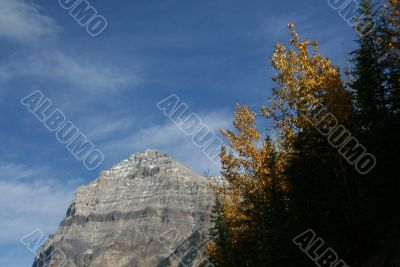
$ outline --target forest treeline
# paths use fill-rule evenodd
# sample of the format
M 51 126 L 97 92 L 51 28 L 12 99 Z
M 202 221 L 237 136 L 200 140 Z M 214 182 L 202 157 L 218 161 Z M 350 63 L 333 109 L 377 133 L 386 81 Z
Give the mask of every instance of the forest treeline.
M 361 13 L 359 20 L 374 18 L 375 25 L 367 35 L 357 35 L 357 48 L 349 54 L 349 68 L 341 71 L 331 60 L 320 53 L 317 42 L 303 39 L 296 31 L 294 25 L 290 24 L 290 45 L 276 44 L 271 63 L 275 70 L 273 95 L 259 111 L 251 111 L 247 105 L 236 105 L 233 122 L 234 131 L 221 130 L 229 145 L 221 150 L 222 174 L 229 183 L 214 186 L 216 201 L 212 216 L 211 242 L 206 246 L 206 253 L 215 266 L 232 267 L 257 266 L 286 267 L 314 266 L 313 260 L 304 251 L 309 249 L 318 259 L 328 246 L 336 253 L 337 259 L 330 257 L 320 258 L 319 266 L 400 266 L 400 182 L 399 178 L 400 96 L 400 0 L 387 0 L 383 6 L 375 6 L 371 0 L 363 0 L 361 4 L 368 17 Z M 310 239 L 302 242 L 309 242 L 303 249 L 294 243 L 293 239 L 310 228 L 320 238 L 319 243 L 312 243 Z M 269 119 L 271 127 L 261 131 L 257 128 L 257 119 Z

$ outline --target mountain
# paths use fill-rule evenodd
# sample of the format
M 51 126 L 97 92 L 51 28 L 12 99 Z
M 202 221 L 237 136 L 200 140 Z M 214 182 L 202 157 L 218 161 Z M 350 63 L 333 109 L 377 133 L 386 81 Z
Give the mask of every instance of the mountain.
M 162 152 L 155 150 L 146 150 L 145 152 L 137 153 L 113 166 L 110 170 L 102 172 L 99 177 L 86 186 L 79 187 L 76 194 L 61 223 L 57 232 L 49 238 L 40 249 L 32 267 L 52 266 L 73 267 L 137 267 L 198 266 L 212 266 L 203 256 L 204 245 L 208 238 L 208 232 L 210 225 L 210 214 L 214 204 L 214 196 L 208 178 L 197 174 Z

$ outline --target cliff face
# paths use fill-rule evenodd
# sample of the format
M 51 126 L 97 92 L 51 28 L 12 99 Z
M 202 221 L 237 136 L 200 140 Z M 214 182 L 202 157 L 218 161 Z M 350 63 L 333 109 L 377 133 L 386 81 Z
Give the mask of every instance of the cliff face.
M 34 267 L 49 266 L 75 266 L 118 267 L 191 266 L 208 265 L 203 260 L 203 253 L 204 243 L 208 237 L 208 230 L 210 226 L 210 215 L 214 202 L 214 197 L 207 178 L 196 174 L 161 151 L 147 150 L 133 155 L 128 159 L 122 161 L 107 171 L 102 172 L 99 177 L 87 186 L 80 187 L 77 191 L 75 197 L 57 231 L 43 246 L 39 252 L 40 258 L 35 258 Z

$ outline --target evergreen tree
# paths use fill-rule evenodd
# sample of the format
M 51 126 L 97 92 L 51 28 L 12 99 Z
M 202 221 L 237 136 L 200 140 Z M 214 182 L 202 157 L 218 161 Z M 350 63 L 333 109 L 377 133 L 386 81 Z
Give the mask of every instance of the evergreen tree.
M 208 244 L 207 249 L 207 253 L 210 257 L 210 261 L 217 267 L 230 266 L 235 266 L 235 263 L 232 257 L 232 251 L 230 250 L 229 241 L 228 230 L 225 222 L 222 203 L 220 197 L 216 196 L 215 206 L 212 211 L 211 219 L 211 223 L 214 224 L 210 230 L 210 234 L 213 244 Z
M 375 41 L 381 51 L 379 61 L 384 74 L 382 83 L 385 89 L 387 116 L 372 128 L 361 136 L 361 140 L 372 154 L 377 158 L 377 165 L 372 172 L 362 178 L 360 186 L 364 225 L 369 233 L 370 238 L 369 242 L 375 246 L 375 253 L 381 253 L 383 260 L 382 266 L 391 266 L 394 256 L 400 242 L 400 234 L 398 227 L 400 220 L 397 210 L 400 203 L 400 199 L 398 192 L 400 185 L 397 174 L 398 158 L 397 152 L 400 148 L 400 143 L 398 137 L 400 134 L 400 70 L 400 18 L 399 2 L 396 0 L 388 0 L 386 5 L 380 13 L 379 26 L 376 30 Z
M 351 72 L 352 79 L 350 82 L 350 86 L 354 91 L 355 114 L 360 122 L 363 130 L 367 131 L 372 129 L 385 117 L 387 104 L 387 94 L 384 85 L 384 78 L 385 76 L 384 69 L 381 63 L 382 53 L 382 47 L 377 41 L 377 31 L 378 27 L 374 27 L 365 35 L 359 35 L 357 40 L 358 48 L 351 52 L 352 57 L 351 61 L 354 65 Z M 368 24 L 373 17 L 376 25 L 379 21 L 375 10 L 371 0 L 363 0 L 361 3 L 362 11 L 359 18 L 359 24 Z
M 399 89 L 400 14 L 398 0 L 387 0 L 388 4 L 379 17 L 370 0 L 363 0 L 360 20 L 368 20 L 358 24 L 367 24 L 372 16 L 378 24 L 370 33 L 357 37 L 358 48 L 352 52 L 353 67 L 351 71 L 353 78 L 349 83 L 350 94 L 346 89 L 341 78 L 339 69 L 318 52 L 318 44 L 307 40 L 302 41 L 291 24 L 291 47 L 287 48 L 282 44 L 277 44 L 271 62 L 277 71 L 271 104 L 262 108 L 262 114 L 273 120 L 273 127 L 277 138 L 271 139 L 268 133 L 263 135 L 257 130 L 254 113 L 245 106 L 236 105 L 233 124 L 236 131 L 222 130 L 232 152 L 223 147 L 221 151 L 222 173 L 229 184 L 215 188 L 218 197 L 213 217 L 214 228 L 210 231 L 214 242 L 208 246 L 209 255 L 218 266 L 277 266 L 298 267 L 310 265 L 309 258 L 291 243 L 291 239 L 306 229 L 313 228 L 350 266 L 365 266 L 371 257 L 383 259 L 374 266 L 393 266 L 400 242 L 400 216 L 397 211 L 400 201 L 398 190 L 400 186 L 397 173 L 398 157 L 397 152 L 400 148 Z M 313 123 L 314 116 L 322 110 L 329 112 L 357 138 L 377 159 L 378 165 L 367 175 L 358 174 L 351 165 L 347 164 L 338 152 L 316 128 Z
M 381 13 L 379 29 L 377 29 L 378 41 L 382 50 L 382 63 L 385 69 L 386 79 L 385 85 L 388 93 L 388 103 L 391 115 L 396 117 L 400 117 L 400 1 L 396 0 L 388 0 Z

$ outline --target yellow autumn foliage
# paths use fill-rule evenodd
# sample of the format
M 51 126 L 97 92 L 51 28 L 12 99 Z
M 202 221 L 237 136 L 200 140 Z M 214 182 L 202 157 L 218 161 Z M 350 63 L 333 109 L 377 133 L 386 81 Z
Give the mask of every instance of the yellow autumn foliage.
M 276 44 L 271 61 L 272 66 L 278 71 L 274 79 L 276 86 L 273 90 L 273 97 L 271 100 L 271 106 L 263 107 L 263 111 L 265 115 L 274 119 L 275 123 L 275 128 L 280 129 L 279 136 L 280 145 L 290 153 L 294 153 L 292 143 L 298 132 L 308 127 L 314 127 L 310 123 L 312 117 L 318 110 L 323 109 L 333 113 L 341 121 L 346 121 L 351 111 L 351 104 L 343 85 L 339 69 L 338 67 L 334 66 L 330 60 L 319 53 L 318 42 L 306 40 L 302 41 L 293 24 L 289 24 L 289 28 L 291 33 L 291 48 L 287 48 L 281 43 Z
M 320 54 L 317 42 L 302 41 L 295 28 L 291 23 L 289 27 L 291 34 L 291 48 L 286 48 L 283 44 L 277 43 L 270 62 L 277 71 L 275 78 L 276 88 L 274 88 L 270 106 L 261 108 L 263 114 L 273 119 L 276 136 L 275 141 L 267 134 L 262 134 L 256 127 L 256 114 L 246 106 L 236 105 L 233 122 L 234 131 L 223 129 L 222 133 L 226 139 L 231 150 L 222 147 L 221 152 L 222 174 L 229 184 L 215 187 L 215 191 L 222 203 L 222 210 L 229 238 L 230 247 L 235 248 L 240 242 L 244 238 L 260 231 L 268 231 L 268 229 L 260 229 L 260 222 L 255 222 L 255 217 L 263 217 L 265 212 L 268 208 L 271 197 L 271 190 L 278 190 L 285 193 L 289 190 L 285 175 L 290 156 L 294 152 L 293 143 L 298 132 L 312 126 L 310 122 L 311 118 L 318 109 L 323 108 L 333 113 L 342 121 L 346 120 L 349 115 L 351 108 L 350 102 L 346 96 L 339 70 L 330 60 Z M 216 258 L 221 257 L 219 250 L 210 242 L 207 246 L 207 254 Z
M 233 124 L 235 132 L 227 130 L 221 130 L 229 144 L 230 152 L 224 146 L 221 151 L 222 174 L 228 182 L 228 185 L 214 187 L 217 194 L 222 201 L 223 214 L 229 237 L 230 246 L 234 248 L 243 237 L 255 231 L 254 226 L 254 213 L 262 214 L 262 208 L 269 200 L 268 190 L 271 186 L 273 178 L 277 185 L 283 189 L 288 187 L 283 180 L 283 173 L 284 169 L 276 170 L 284 164 L 279 163 L 279 157 L 275 157 L 273 164 L 272 153 L 278 154 L 273 142 L 264 140 L 266 138 L 257 129 L 255 115 L 247 106 L 236 105 Z M 208 244 L 208 253 L 218 258 L 218 254 L 212 244 Z

